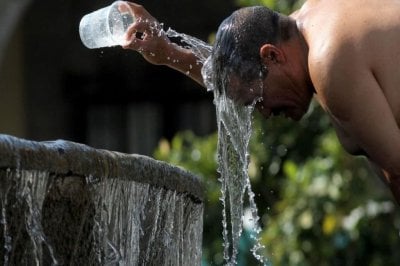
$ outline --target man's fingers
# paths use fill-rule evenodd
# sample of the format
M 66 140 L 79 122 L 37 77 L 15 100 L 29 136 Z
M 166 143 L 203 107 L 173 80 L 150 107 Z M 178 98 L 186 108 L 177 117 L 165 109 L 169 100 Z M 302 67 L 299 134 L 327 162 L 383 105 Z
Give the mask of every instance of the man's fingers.
M 128 29 L 125 34 L 125 38 L 128 42 L 128 40 L 132 40 L 135 36 L 136 32 L 138 32 L 137 28 L 135 24 L 138 24 L 136 23 L 135 23 L 131 25 Z
M 138 18 L 130 27 L 128 30 L 129 31 L 142 32 L 146 32 L 151 31 L 151 23 L 146 21 L 141 18 Z
M 121 13 L 125 13 L 128 12 L 133 13 L 133 11 L 130 6 L 127 2 L 122 2 L 124 3 L 119 3 L 118 5 L 118 9 Z
M 144 10 L 143 6 L 139 4 L 137 4 L 133 2 L 127 2 L 127 4 L 131 7 L 133 11 L 137 11 Z
M 131 41 L 126 41 L 128 42 L 124 45 L 122 45 L 123 48 L 128 49 L 132 49 L 142 53 L 143 51 L 144 53 L 143 42 L 143 41 L 139 39 L 134 39 Z
M 145 10 L 143 6 L 135 3 L 129 2 L 127 2 L 127 3 L 135 15 L 139 16 L 148 15 L 150 14 Z

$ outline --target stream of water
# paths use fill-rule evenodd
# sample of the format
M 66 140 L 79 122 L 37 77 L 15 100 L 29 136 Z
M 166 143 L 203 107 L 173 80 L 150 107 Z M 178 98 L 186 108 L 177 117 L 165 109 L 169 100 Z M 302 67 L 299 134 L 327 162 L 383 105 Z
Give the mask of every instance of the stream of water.
M 8 169 L 0 173 L 1 183 L 0 198 L 1 215 L 0 219 L 2 227 L 1 229 L 3 237 L 2 241 L 4 250 L 3 256 L 0 260 L 5 265 L 18 263 L 29 265 L 43 265 L 43 253 L 48 253 L 53 266 L 59 264 L 55 257 L 53 248 L 43 230 L 42 217 L 42 209 L 49 179 L 49 174 L 44 172 L 36 171 L 12 171 Z M 22 244 L 24 235 L 31 240 Z M 24 219 L 19 219 L 24 216 Z
M 248 173 L 249 157 L 249 143 L 252 133 L 252 114 L 255 106 L 255 102 L 249 106 L 238 105 L 225 94 L 226 89 L 220 88 L 216 88 L 210 77 L 213 71 L 209 59 L 212 50 L 212 46 L 194 37 L 179 33 L 169 28 L 165 33 L 170 37 L 179 37 L 191 49 L 198 59 L 199 63 L 203 65 L 202 71 L 203 79 L 208 91 L 214 92 L 214 103 L 216 107 L 216 113 L 218 129 L 218 171 L 220 175 L 219 181 L 221 182 L 221 200 L 223 207 L 222 213 L 223 219 L 224 259 L 227 265 L 237 265 L 238 247 L 243 228 L 244 208 L 244 198 L 247 192 L 247 198 L 249 205 L 253 227 L 251 231 L 251 236 L 255 243 L 251 251 L 256 259 L 263 265 L 268 265 L 270 261 L 261 254 L 264 247 L 260 242 L 260 236 L 261 228 L 259 224 L 258 210 L 254 198 Z

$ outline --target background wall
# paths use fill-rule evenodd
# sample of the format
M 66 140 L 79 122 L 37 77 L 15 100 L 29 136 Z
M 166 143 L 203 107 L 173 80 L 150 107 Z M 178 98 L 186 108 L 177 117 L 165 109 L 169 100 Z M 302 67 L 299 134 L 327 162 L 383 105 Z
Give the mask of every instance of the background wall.
M 17 21 L 8 35 L 8 39 L 5 43 L 0 63 L 0 132 L 34 140 L 66 139 L 87 144 L 96 147 L 132 153 L 151 154 L 161 137 L 169 139 L 178 131 L 189 129 L 199 135 L 209 134 L 215 130 L 215 109 L 212 103 L 212 94 L 207 92 L 197 84 L 181 74 L 167 68 L 148 64 L 139 54 L 116 47 L 90 50 L 83 46 L 79 37 L 78 28 L 81 17 L 90 12 L 110 4 L 113 1 L 89 1 L 67 0 L 54 2 L 49 0 L 35 0 L 21 10 Z M 148 0 L 136 2 L 142 5 L 161 22 L 177 31 L 186 33 L 207 41 L 209 34 L 215 31 L 221 21 L 235 9 L 234 4 L 227 1 L 222 3 L 211 1 Z

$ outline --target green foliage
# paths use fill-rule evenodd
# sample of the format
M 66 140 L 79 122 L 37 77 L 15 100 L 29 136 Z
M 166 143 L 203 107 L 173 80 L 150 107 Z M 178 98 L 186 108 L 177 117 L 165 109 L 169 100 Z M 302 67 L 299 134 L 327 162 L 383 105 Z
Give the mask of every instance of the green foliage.
M 250 6 L 261 5 L 266 6 L 271 9 L 275 10 L 284 14 L 288 14 L 299 7 L 305 1 L 291 0 L 236 0 L 237 4 L 240 6 Z
M 269 249 L 269 256 L 275 265 L 398 265 L 400 257 L 396 251 L 400 246 L 400 239 L 398 235 L 399 215 L 394 202 L 388 198 L 389 192 L 378 179 L 370 174 L 364 160 L 356 158 L 351 158 L 341 150 L 332 130 L 328 130 L 317 138 L 317 149 L 301 162 L 297 163 L 288 157 L 282 165 L 283 174 L 285 178 L 280 191 L 281 199 L 274 204 L 272 212 L 266 214 L 263 218 L 265 226 L 262 237 L 264 243 Z
M 298 124 L 276 116 L 265 122 L 258 114 L 254 115 L 254 130 L 250 145 L 251 160 L 249 172 L 263 226 L 262 241 L 268 251 L 267 257 L 276 265 L 397 265 L 400 260 L 400 239 L 399 235 L 400 221 L 398 209 L 390 197 L 390 192 L 370 171 L 364 159 L 351 157 L 342 150 L 333 131 L 329 128 L 329 121 L 319 108 L 314 106 L 307 117 Z M 206 191 L 203 249 L 204 264 L 222 265 L 222 223 L 220 197 L 216 158 L 217 134 L 199 138 L 190 132 L 183 132 L 176 135 L 171 142 L 162 139 L 154 157 L 166 161 L 189 170 L 203 179 Z M 243 252 L 239 255 L 240 265 L 255 265 L 249 253 Z M 247 251 L 252 247 L 244 238 L 242 251 Z

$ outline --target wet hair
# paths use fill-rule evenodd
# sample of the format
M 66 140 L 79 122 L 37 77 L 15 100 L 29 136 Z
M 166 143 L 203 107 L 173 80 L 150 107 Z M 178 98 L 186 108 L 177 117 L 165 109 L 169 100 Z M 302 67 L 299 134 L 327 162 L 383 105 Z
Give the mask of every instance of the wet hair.
M 267 43 L 276 44 L 289 38 L 289 25 L 288 18 L 263 6 L 254 6 L 240 9 L 236 11 L 222 22 L 217 32 L 216 39 L 211 55 L 210 62 L 213 72 L 212 77 L 214 86 L 220 90 L 227 90 L 229 78 L 232 74 L 244 85 L 248 85 L 257 79 L 266 77 L 268 71 L 262 63 L 259 51 L 262 45 Z

